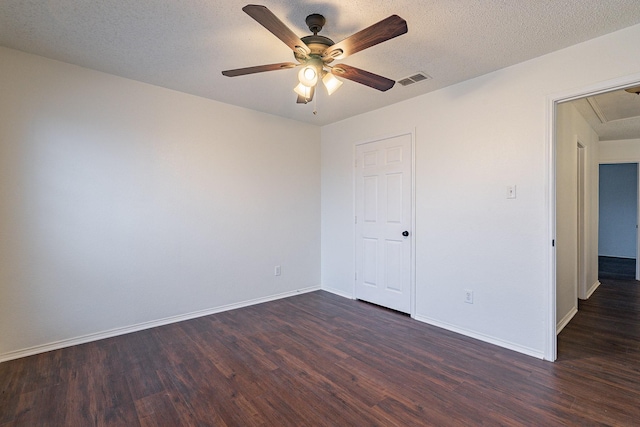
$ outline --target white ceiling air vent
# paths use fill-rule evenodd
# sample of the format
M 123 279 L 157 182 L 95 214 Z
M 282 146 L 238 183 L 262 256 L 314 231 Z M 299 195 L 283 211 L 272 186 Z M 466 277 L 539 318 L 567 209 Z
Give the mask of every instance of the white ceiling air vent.
M 423 81 L 431 79 L 431 77 L 426 74 L 422 72 L 420 72 L 416 74 L 402 79 L 397 82 L 403 86 L 407 86 Z

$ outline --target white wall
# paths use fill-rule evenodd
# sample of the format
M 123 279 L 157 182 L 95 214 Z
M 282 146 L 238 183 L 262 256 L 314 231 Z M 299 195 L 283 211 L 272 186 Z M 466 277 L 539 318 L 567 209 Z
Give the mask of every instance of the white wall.
M 638 139 L 621 140 L 611 141 L 601 141 L 599 144 L 599 163 L 617 163 L 640 162 L 640 138 Z
M 557 106 L 556 137 L 556 273 L 556 317 L 558 333 L 570 321 L 577 311 L 577 298 L 587 298 L 589 291 L 598 287 L 598 203 L 598 136 L 571 103 L 564 103 Z M 581 289 L 578 282 L 578 224 L 577 220 L 578 204 L 578 153 L 577 149 L 578 143 L 584 147 L 585 159 L 584 224 L 585 255 L 583 259 L 583 272 L 585 279 Z
M 320 128 L 199 98 L 0 47 L 0 299 L 0 360 L 127 330 L 151 322 L 294 293 L 299 290 L 320 287 Z M 274 278 L 274 265 L 282 265 L 282 275 Z
M 383 109 L 322 127 L 322 283 L 325 288 L 352 295 L 354 274 L 353 173 L 353 147 L 355 143 L 415 128 L 416 136 L 416 318 L 533 355 L 550 357 L 548 333 L 553 316 L 549 311 L 550 287 L 550 198 L 547 108 L 549 99 L 560 93 L 640 72 L 640 56 L 627 54 L 635 50 L 640 39 L 640 26 L 636 26 Z M 517 185 L 517 200 L 506 200 L 506 185 Z M 463 303 L 465 288 L 474 290 L 474 304 Z

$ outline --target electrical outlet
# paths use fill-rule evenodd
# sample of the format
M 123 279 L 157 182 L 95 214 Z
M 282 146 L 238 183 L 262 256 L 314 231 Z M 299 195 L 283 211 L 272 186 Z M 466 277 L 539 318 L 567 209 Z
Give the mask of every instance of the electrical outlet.
M 465 303 L 473 304 L 473 290 L 465 289 L 464 300 Z
M 274 271 L 274 275 L 276 276 L 280 276 L 281 274 L 281 266 L 277 265 L 279 266 L 275 266 Z

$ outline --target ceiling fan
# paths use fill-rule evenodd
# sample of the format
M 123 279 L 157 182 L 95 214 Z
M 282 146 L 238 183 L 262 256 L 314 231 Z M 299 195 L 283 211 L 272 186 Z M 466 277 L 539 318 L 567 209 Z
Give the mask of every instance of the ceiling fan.
M 318 35 L 326 21 L 323 15 L 315 14 L 308 15 L 305 22 L 313 34 L 300 38 L 272 13 L 267 7 L 260 5 L 246 5 L 242 10 L 272 33 L 292 49 L 297 63 L 287 62 L 221 71 L 224 76 L 232 77 L 263 72 L 302 67 L 298 74 L 299 83 L 294 90 L 298 95 L 297 102 L 305 104 L 313 99 L 317 83 L 321 79 L 330 95 L 343 84 L 336 76 L 350 80 L 384 92 L 394 86 L 395 81 L 367 71 L 344 64 L 330 65 L 334 60 L 341 59 L 370 47 L 406 33 L 408 30 L 406 21 L 397 15 L 393 15 L 354 34 L 339 43 L 335 43 L 327 37 Z
M 633 87 L 625 89 L 626 92 L 634 94 L 640 95 L 640 86 L 635 86 L 637 87 Z

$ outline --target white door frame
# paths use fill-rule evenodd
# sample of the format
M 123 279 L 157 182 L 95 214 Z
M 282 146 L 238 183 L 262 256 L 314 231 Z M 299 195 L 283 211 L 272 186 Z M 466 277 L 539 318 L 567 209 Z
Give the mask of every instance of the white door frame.
M 587 219 L 591 217 L 587 215 L 588 207 L 585 199 L 587 185 L 586 176 L 587 164 L 586 159 L 585 146 L 576 135 L 576 144 L 578 152 L 577 163 L 577 169 L 578 173 L 577 182 L 578 203 L 577 238 L 577 282 L 575 303 L 577 308 L 577 302 L 578 298 L 586 299 L 587 289 L 586 277 L 587 275 L 587 249 L 588 247 L 586 237 L 591 234 L 586 232 L 587 228 Z
M 556 204 L 555 200 L 556 194 L 556 136 L 557 104 L 628 87 L 635 86 L 640 82 L 640 73 L 601 82 L 580 88 L 565 91 L 546 96 L 546 118 L 547 130 L 546 145 L 547 189 L 548 235 L 547 269 L 548 275 L 548 285 L 546 302 L 547 308 L 546 342 L 544 356 L 545 360 L 555 361 L 557 357 L 556 310 L 556 252 L 554 243 L 556 238 Z
M 411 145 L 411 228 L 412 238 L 410 242 L 410 249 L 411 253 L 410 264 L 410 314 L 411 318 L 415 318 L 416 308 L 416 255 L 415 251 L 417 238 L 416 227 L 416 188 L 415 183 L 416 179 L 415 166 L 415 129 L 407 131 L 392 133 L 365 139 L 354 143 L 352 149 L 352 163 L 353 167 L 352 184 L 353 191 L 352 198 L 352 219 L 356 217 L 356 171 L 356 154 L 357 146 L 382 140 L 406 135 L 410 135 Z M 353 246 L 353 263 L 354 271 L 356 271 L 356 243 Z M 356 299 L 356 281 L 354 276 L 352 291 L 352 299 Z M 354 226 L 353 242 L 356 242 L 357 236 L 356 231 L 356 227 Z

